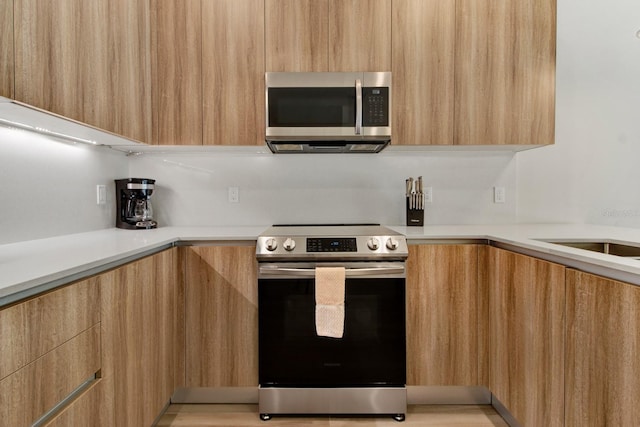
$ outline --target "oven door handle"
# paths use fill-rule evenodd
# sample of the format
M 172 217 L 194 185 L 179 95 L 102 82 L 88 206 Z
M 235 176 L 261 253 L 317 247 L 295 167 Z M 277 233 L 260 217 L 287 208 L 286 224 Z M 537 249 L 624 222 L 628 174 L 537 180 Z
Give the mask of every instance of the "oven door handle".
M 399 274 L 405 274 L 405 268 L 403 267 L 384 267 L 362 268 L 346 268 L 345 273 L 346 277 L 354 277 L 380 275 Z M 260 266 L 259 271 L 259 275 L 282 275 L 304 277 L 311 277 L 315 276 L 315 268 L 300 268 L 278 267 L 274 267 Z

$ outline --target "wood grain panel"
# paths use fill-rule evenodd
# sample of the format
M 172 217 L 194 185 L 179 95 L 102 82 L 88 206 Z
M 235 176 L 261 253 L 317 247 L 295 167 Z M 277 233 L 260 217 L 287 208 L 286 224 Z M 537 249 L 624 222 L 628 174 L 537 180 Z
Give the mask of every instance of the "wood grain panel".
M 0 419 L 4 425 L 15 427 L 30 426 L 38 419 L 93 375 L 100 370 L 100 328 L 98 324 L 51 351 L 27 366 L 0 381 Z
M 391 0 L 329 0 L 329 71 L 391 71 Z
M 455 94 L 455 144 L 552 144 L 554 140 L 555 114 L 555 80 L 556 0 L 513 0 L 495 1 L 457 0 Z
M 566 412 L 565 426 L 569 427 L 624 426 L 637 425 L 640 418 L 640 346 L 640 287 L 569 269 L 567 273 L 567 286 L 566 385 L 565 391 Z
M 393 144 L 404 145 L 453 145 L 454 89 L 455 0 L 394 0 L 392 19 L 393 37 L 392 60 L 393 84 Z
M 489 388 L 490 380 L 490 349 L 491 347 L 489 326 L 490 306 L 489 294 L 490 290 L 490 277 L 489 273 L 490 261 L 490 253 L 489 246 L 485 245 L 479 245 L 478 248 L 478 385 L 484 386 Z
M 99 300 L 99 288 L 95 277 L 54 291 L 21 303 L 16 304 L 0 311 L 0 379 L 5 377 L 32 362 L 100 321 Z
M 177 1 L 153 0 L 152 11 L 153 76 L 153 143 L 169 145 L 202 145 L 202 20 L 200 0 L 185 0 Z
M 13 19 L 14 15 L 13 0 L 0 0 L 0 96 L 10 98 L 14 98 L 14 24 Z
M 103 409 L 103 395 L 102 380 L 98 380 L 76 397 L 76 399 L 52 418 L 43 424 L 43 427 L 60 427 L 81 426 L 100 427 L 100 426 L 109 427 L 102 423 L 101 412 Z
M 151 36 L 150 21 L 151 13 L 149 0 L 132 1 L 128 0 L 106 0 L 108 4 L 107 14 L 102 16 L 109 24 L 109 35 L 107 61 L 109 73 L 109 94 L 107 111 L 108 115 L 106 129 L 129 138 L 143 142 L 152 142 L 151 67 Z M 103 46 L 95 45 L 94 49 L 103 50 Z M 84 7 L 90 2 L 82 1 Z
M 266 0 L 265 21 L 266 71 L 315 72 L 328 71 L 328 28 L 328 0 Z
M 478 251 L 477 245 L 411 245 L 409 249 L 409 257 L 407 263 L 407 385 L 455 385 L 466 386 L 478 384 Z
M 203 36 L 203 115 L 204 125 L 203 136 L 205 145 L 263 145 L 265 128 L 265 99 L 264 74 L 265 70 L 264 21 L 264 0 L 218 0 L 202 2 Z
M 490 299 L 490 379 L 489 388 L 499 401 L 505 405 L 522 426 L 563 426 L 564 415 L 564 345 L 565 267 L 530 257 L 491 247 L 489 271 Z
M 169 400 L 175 388 L 182 383 L 182 378 L 176 378 L 177 367 L 184 366 L 175 357 L 183 357 L 183 344 L 181 328 L 177 330 L 182 315 L 181 282 L 177 277 L 176 260 L 177 249 L 174 248 L 126 265 L 101 276 L 103 355 L 103 368 L 102 372 L 106 405 L 105 425 L 132 426 L 151 425 Z
M 255 245 L 251 246 L 216 246 L 183 248 L 185 252 L 186 290 L 185 308 L 186 320 L 186 387 L 248 386 L 258 386 L 257 264 L 255 258 Z
M 108 12 L 106 0 L 95 1 L 75 0 L 23 0 L 15 2 L 15 99 L 67 117 L 109 130 L 108 110 L 117 104 L 110 98 L 107 49 L 109 28 L 106 17 Z

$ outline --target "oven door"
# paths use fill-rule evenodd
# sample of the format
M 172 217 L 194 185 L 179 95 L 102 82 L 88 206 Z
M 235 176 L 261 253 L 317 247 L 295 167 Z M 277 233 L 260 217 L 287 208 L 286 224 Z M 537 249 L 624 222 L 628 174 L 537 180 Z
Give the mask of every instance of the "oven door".
M 259 281 L 259 382 L 261 387 L 379 387 L 404 386 L 406 381 L 405 294 L 405 275 L 403 262 L 387 263 L 367 263 L 346 263 L 344 336 L 340 339 L 317 336 L 315 325 L 315 264 L 269 264 L 260 266 Z

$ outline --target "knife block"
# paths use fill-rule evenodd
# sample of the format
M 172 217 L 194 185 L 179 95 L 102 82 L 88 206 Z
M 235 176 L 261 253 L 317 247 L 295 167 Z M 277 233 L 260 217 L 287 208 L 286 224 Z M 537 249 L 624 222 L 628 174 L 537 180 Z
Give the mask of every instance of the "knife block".
M 406 198 L 406 226 L 424 226 L 424 209 L 410 209 L 409 197 Z

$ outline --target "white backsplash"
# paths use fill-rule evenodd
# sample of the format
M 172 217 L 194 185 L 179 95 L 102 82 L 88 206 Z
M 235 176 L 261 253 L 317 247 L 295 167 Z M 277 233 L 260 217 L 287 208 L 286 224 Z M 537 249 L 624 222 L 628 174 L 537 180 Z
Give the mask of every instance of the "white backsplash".
M 238 153 L 233 151 L 214 153 L 149 153 L 130 158 L 130 176 L 157 179 L 153 200 L 156 217 L 161 225 L 267 225 L 281 223 L 341 223 L 368 222 L 388 224 L 405 224 L 405 178 L 423 175 L 424 185 L 433 188 L 433 203 L 426 208 L 425 224 L 513 223 L 516 219 L 515 162 L 513 153 L 475 152 L 423 152 L 407 153 L 387 152 L 365 155 L 283 155 Z M 505 187 L 507 193 L 506 204 L 493 204 L 493 187 L 497 185 Z M 239 203 L 228 202 L 228 187 L 238 187 Z
M 105 148 L 59 142 L 33 133 L 0 127 L 0 244 L 82 232 L 113 227 L 115 223 L 114 193 L 115 189 L 113 178 L 126 177 L 128 173 L 128 160 L 124 155 Z M 107 184 L 107 205 L 96 205 L 96 184 Z

